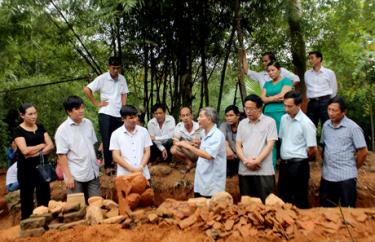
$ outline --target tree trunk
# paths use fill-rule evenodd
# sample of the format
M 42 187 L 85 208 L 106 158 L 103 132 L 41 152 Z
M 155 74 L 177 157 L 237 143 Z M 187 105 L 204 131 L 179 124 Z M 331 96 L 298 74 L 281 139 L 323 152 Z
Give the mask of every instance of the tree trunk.
M 221 105 L 221 101 L 223 92 L 225 76 L 226 72 L 227 65 L 230 54 L 236 28 L 235 29 L 235 25 L 236 21 L 233 21 L 233 24 L 231 34 L 229 39 L 228 42 L 225 47 L 226 51 L 226 55 L 224 59 L 223 68 L 222 68 L 220 84 L 219 95 L 218 99 L 217 110 L 218 116 L 219 116 Z
M 302 14 L 302 10 L 300 4 L 300 0 L 288 0 L 287 4 L 288 22 L 290 30 L 291 44 L 291 48 L 293 60 L 293 63 L 295 67 L 295 73 L 299 76 L 301 81 L 297 88 L 302 94 L 305 100 L 306 93 L 305 95 L 306 90 L 304 80 L 304 74 L 306 70 L 306 55 L 305 44 L 301 27 Z
M 240 93 L 242 104 L 244 100 L 246 96 L 246 87 L 244 81 L 244 77 L 242 69 L 242 56 L 244 52 L 243 41 L 243 36 L 241 26 L 240 7 L 240 0 L 235 0 L 235 12 L 236 26 L 238 41 L 239 46 L 238 47 L 238 64 L 237 62 L 238 80 Z

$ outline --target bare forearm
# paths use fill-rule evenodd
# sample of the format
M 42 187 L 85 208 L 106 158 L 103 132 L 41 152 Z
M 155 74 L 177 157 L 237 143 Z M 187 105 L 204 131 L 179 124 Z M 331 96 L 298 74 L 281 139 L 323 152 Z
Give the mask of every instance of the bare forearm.
M 246 161 L 246 157 L 244 156 L 241 144 L 237 143 L 236 142 L 236 147 L 237 155 L 240 160 L 244 162 Z
M 150 148 L 146 148 L 144 152 L 144 154 L 142 158 L 141 165 L 142 167 L 146 166 L 150 158 Z
M 256 159 L 260 162 L 261 162 L 272 152 L 273 146 L 275 142 L 275 141 L 271 140 L 273 141 L 267 141 L 267 143 L 265 147 L 263 148 L 261 152 Z
M 118 152 L 113 151 L 113 159 L 116 163 L 130 172 L 133 172 L 134 168 L 130 163 L 124 160 Z
M 357 156 L 356 160 L 357 168 L 360 168 L 363 164 L 365 161 L 368 154 L 368 149 L 366 148 L 364 148 L 357 151 Z
M 72 177 L 72 175 L 68 165 L 68 160 L 66 155 L 63 155 L 59 154 L 58 157 L 58 162 L 60 165 L 62 169 L 64 174 L 68 177 Z
M 97 106 L 97 101 L 94 96 L 92 92 L 88 87 L 84 87 L 83 91 L 84 91 L 85 94 L 93 105 L 96 106 Z

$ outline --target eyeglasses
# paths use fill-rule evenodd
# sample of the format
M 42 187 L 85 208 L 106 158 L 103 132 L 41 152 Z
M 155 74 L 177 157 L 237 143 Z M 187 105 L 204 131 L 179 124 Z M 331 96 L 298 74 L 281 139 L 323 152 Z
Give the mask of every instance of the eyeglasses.
M 255 112 L 259 109 L 255 108 L 244 107 L 245 112 Z

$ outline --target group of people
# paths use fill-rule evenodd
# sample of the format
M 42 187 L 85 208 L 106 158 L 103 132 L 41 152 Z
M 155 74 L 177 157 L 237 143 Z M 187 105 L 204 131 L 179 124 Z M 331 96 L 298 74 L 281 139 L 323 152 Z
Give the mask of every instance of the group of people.
M 263 91 L 261 97 L 253 94 L 244 99 L 244 118 L 236 105 L 230 105 L 225 110 L 225 122 L 218 128 L 216 110 L 208 106 L 199 111 L 198 123 L 194 121 L 191 107 L 181 107 L 179 115 L 181 122 L 176 125 L 174 118 L 166 113 L 166 104 L 158 103 L 152 107 L 153 118 L 147 123 L 147 129 L 141 125 L 138 116 L 138 110 L 133 106 L 127 104 L 128 87 L 125 78 L 120 74 L 121 60 L 115 57 L 109 58 L 108 67 L 109 71 L 99 76 L 84 88 L 84 92 L 93 105 L 99 108 L 99 127 L 102 140 L 106 174 L 111 174 L 116 166 L 116 176 L 137 172 L 142 172 L 146 179 L 151 179 L 147 164 L 151 161 L 171 161 L 172 157 L 186 162 L 186 173 L 195 165 L 194 193 L 196 197 L 211 197 L 215 192 L 225 191 L 226 177 L 238 174 L 241 195 L 248 195 L 261 198 L 263 202 L 268 195 L 276 190 L 275 173 L 276 147 L 275 143 L 279 141 L 280 170 L 277 190 L 281 198 L 302 208 L 308 207 L 309 162 L 317 152 L 316 127 L 319 118 L 323 126 L 320 142 L 324 149 L 324 159 L 320 192 L 321 204 L 325 206 L 341 205 L 354 207 L 356 198 L 356 184 L 357 170 L 363 163 L 367 154 L 367 149 L 362 129 L 346 116 L 346 106 L 342 97 L 336 97 L 336 80 L 328 79 L 335 77 L 333 72 L 320 66 L 322 55 L 318 52 L 311 52 L 308 57 L 314 68 L 306 73 L 305 78 L 309 101 L 308 116 L 301 111 L 302 96 L 293 90 L 293 85 L 300 80 L 297 76 L 280 67 L 272 54 L 266 53 L 262 59 L 268 73 L 258 73 L 248 70 L 248 65 L 244 65 L 245 71 L 262 85 Z M 67 193 L 83 192 L 86 198 L 100 195 L 99 170 L 95 149 L 97 139 L 92 122 L 85 117 L 85 106 L 81 97 L 69 96 L 63 103 L 67 118 L 58 128 L 54 137 L 59 164 L 63 170 Z M 17 147 L 18 161 L 17 177 L 20 189 L 22 219 L 30 217 L 33 207 L 33 195 L 35 190 L 38 205 L 47 205 L 50 198 L 50 185 L 39 178 L 36 167 L 40 162 L 40 157 L 47 155 L 55 148 L 52 140 L 43 126 L 37 122 L 37 111 L 34 105 L 25 103 L 19 109 L 22 122 L 14 131 L 14 141 Z M 100 100 L 95 99 L 95 92 L 100 92 Z M 332 89 L 322 91 L 323 87 Z

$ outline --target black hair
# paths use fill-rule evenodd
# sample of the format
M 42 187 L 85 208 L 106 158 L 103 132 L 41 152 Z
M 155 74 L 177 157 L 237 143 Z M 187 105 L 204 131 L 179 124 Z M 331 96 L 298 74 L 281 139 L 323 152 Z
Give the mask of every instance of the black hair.
M 343 97 L 339 96 L 337 96 L 333 97 L 333 98 L 329 100 L 328 105 L 329 105 L 333 103 L 337 103 L 339 105 L 341 112 L 345 112 L 347 108 L 347 105 Z
M 249 96 L 245 97 L 244 102 L 245 104 L 248 100 L 249 101 L 256 103 L 256 107 L 259 108 L 261 108 L 263 104 L 263 102 L 261 98 L 258 95 L 254 94 L 250 94 L 252 95 L 247 95 Z
M 129 116 L 138 116 L 138 112 L 136 108 L 134 106 L 130 105 L 126 105 L 121 108 L 120 113 L 122 118 L 125 118 Z
M 312 51 L 308 53 L 309 57 L 310 55 L 314 55 L 318 58 L 320 58 L 320 62 L 323 62 L 323 56 L 321 52 L 319 51 Z
M 77 96 L 70 96 L 63 102 L 64 110 L 67 112 L 69 112 L 73 110 L 73 109 L 77 109 L 81 107 L 84 103 L 82 99 L 83 98 L 81 98 Z
M 181 113 L 181 110 L 185 108 L 188 108 L 191 114 L 192 114 L 192 111 L 191 107 L 187 106 L 184 106 L 180 108 L 179 113 Z
M 158 109 L 160 108 L 164 111 L 162 112 L 166 112 L 166 105 L 163 103 L 157 103 L 154 105 L 153 106 L 151 110 L 152 114 L 153 113 Z
M 21 114 L 25 114 L 27 109 L 31 107 L 32 107 L 36 108 L 35 107 L 33 104 L 29 103 L 24 103 L 18 108 L 20 109 L 18 109 Z
M 225 110 L 225 114 L 231 111 L 232 111 L 236 114 L 234 115 L 239 115 L 240 113 L 239 108 L 235 105 L 230 105 L 226 107 Z
M 122 63 L 120 58 L 115 56 L 111 56 L 108 60 L 108 65 L 113 66 L 121 66 Z
M 303 100 L 301 94 L 298 92 L 292 90 L 288 92 L 284 95 L 284 100 L 290 98 L 294 100 L 294 104 L 297 105 L 301 104 Z
M 280 70 L 281 66 L 279 62 L 275 61 L 272 62 L 271 61 L 268 65 L 267 63 L 267 68 L 270 66 L 274 66 L 278 69 Z
M 268 56 L 271 62 L 276 62 L 276 58 L 274 54 L 271 52 L 265 52 L 261 55 L 263 56 L 261 57 Z

